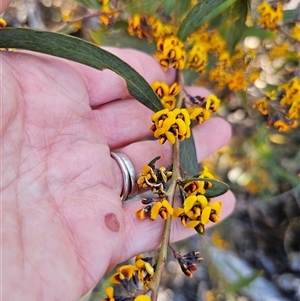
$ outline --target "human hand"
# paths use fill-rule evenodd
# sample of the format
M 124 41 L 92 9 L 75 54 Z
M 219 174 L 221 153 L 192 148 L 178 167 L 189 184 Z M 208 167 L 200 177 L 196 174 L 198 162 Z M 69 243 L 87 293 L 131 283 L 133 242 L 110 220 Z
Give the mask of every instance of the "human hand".
M 122 186 L 122 176 L 117 164 L 110 156 L 110 151 L 118 148 L 130 158 L 137 172 L 154 157 L 161 156 L 159 164 L 170 165 L 172 148 L 167 142 L 162 146 L 156 141 L 140 141 L 152 134 L 149 130 L 151 111 L 129 96 L 124 80 L 109 70 L 102 72 L 71 62 L 53 57 L 23 52 L 0 52 L 2 65 L 1 141 L 2 145 L 2 165 L 3 175 L 1 185 L 3 216 L 2 240 L 3 276 L 3 300 L 77 300 L 97 283 L 101 277 L 118 263 L 138 254 L 158 247 L 162 233 L 163 221 L 138 220 L 135 216 L 135 211 L 142 206 L 139 202 L 121 204 L 120 197 Z M 230 126 L 218 117 L 194 128 L 193 132 L 197 147 L 197 156 L 200 161 L 227 143 L 230 137 Z M 109 49 L 130 64 L 150 83 L 156 80 L 172 83 L 174 73 L 164 73 L 154 59 L 142 53 L 132 50 Z M 180 221 L 174 221 L 172 229 L 172 240 L 180 240 L 195 232 L 181 227 Z M 234 206 L 234 198 L 230 192 L 219 198 L 223 201 L 223 218 L 230 214 Z M 205 89 L 191 88 L 187 92 L 193 95 L 208 93 Z

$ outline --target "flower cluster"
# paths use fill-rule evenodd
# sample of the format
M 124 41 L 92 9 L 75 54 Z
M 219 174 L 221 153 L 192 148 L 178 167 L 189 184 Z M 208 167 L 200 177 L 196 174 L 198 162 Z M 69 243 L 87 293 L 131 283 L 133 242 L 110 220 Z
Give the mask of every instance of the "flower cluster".
M 168 215 L 173 215 L 173 209 L 171 205 L 167 199 L 166 198 L 160 199 L 155 200 L 151 198 L 145 198 L 147 199 L 142 199 L 142 203 L 148 205 L 143 208 L 139 209 L 136 213 L 136 215 L 139 219 L 143 220 L 147 217 L 151 219 L 151 220 L 155 220 L 158 216 L 158 215 L 165 220 L 166 220 Z
M 208 62 L 208 58 L 207 51 L 204 46 L 200 43 L 198 42 L 193 45 L 191 49 L 188 53 L 187 60 L 185 67 L 186 68 L 190 69 L 193 71 L 199 72 L 203 72 L 206 68 Z
M 188 182 L 182 186 L 183 193 L 186 197 L 184 200 L 182 207 L 175 207 L 173 210 L 173 218 L 180 218 L 182 225 L 188 228 L 195 228 L 196 231 L 201 234 L 205 232 L 205 225 L 211 222 L 217 223 L 220 219 L 220 215 L 222 207 L 222 202 L 217 202 L 211 203 L 211 199 L 210 199 L 205 196 L 206 190 L 213 187 L 213 183 L 208 179 L 213 179 L 213 176 L 205 166 L 202 172 L 197 179 Z
M 101 301 L 151 301 L 150 297 L 144 294 L 140 294 L 136 295 L 130 291 L 140 291 L 140 289 L 146 291 L 154 274 L 155 268 L 155 261 L 153 257 L 144 257 L 141 255 L 136 255 L 135 259 L 133 264 L 127 264 L 122 266 L 117 269 L 116 273 L 111 276 L 110 280 L 112 283 L 122 285 L 129 294 L 129 296 L 123 295 L 115 295 L 113 287 L 107 287 L 106 292 L 107 297 Z
M 268 125 L 276 128 L 280 131 L 285 132 L 289 130 L 298 126 L 298 122 L 300 115 L 300 82 L 299 78 L 295 77 L 288 82 L 278 86 L 278 89 L 272 91 L 266 94 L 266 96 L 257 100 L 252 107 L 258 110 L 264 115 L 268 115 Z
M 115 22 L 116 18 L 118 15 L 118 13 L 116 11 L 112 10 L 111 6 L 109 2 L 111 2 L 108 0 L 99 0 L 101 1 L 98 1 L 102 3 L 102 7 L 101 12 L 99 19 L 100 24 L 105 26 L 108 27 L 112 27 Z
M 173 68 L 181 70 L 184 68 L 185 64 L 186 56 L 186 52 L 184 46 L 184 45 L 178 38 L 174 36 L 171 36 L 166 38 L 162 38 L 157 41 L 157 50 L 156 56 L 160 64 L 165 71 L 169 68 Z
M 157 81 L 152 84 L 152 87 L 157 96 L 159 97 L 162 104 L 166 109 L 172 110 L 174 109 L 176 104 L 176 100 L 175 96 L 180 92 L 180 87 L 176 82 L 170 86 L 163 82 L 162 82 Z
M 283 6 L 279 2 L 272 4 L 268 2 L 264 2 L 259 5 L 258 4 L 257 10 L 260 15 L 258 22 L 261 26 L 269 29 L 272 30 L 276 29 L 276 28 L 278 24 L 283 18 Z
M 189 95 L 189 99 L 193 105 L 188 108 L 187 109 L 191 120 L 195 120 L 200 124 L 201 124 L 205 121 L 206 121 L 211 117 L 211 113 L 216 112 L 219 110 L 220 100 L 216 95 L 212 94 L 206 98 L 202 98 L 190 97 Z
M 168 169 L 164 167 L 156 168 L 155 167 L 155 162 L 161 157 L 158 157 L 153 160 L 147 165 L 143 167 L 141 172 L 137 181 L 137 183 L 140 188 L 147 189 L 151 189 L 153 193 L 163 197 L 165 194 L 165 190 L 167 181 L 171 178 L 172 174 L 172 172 Z
M 204 260 L 200 256 L 200 252 L 198 251 L 192 251 L 184 255 L 182 255 L 178 252 L 172 249 L 174 256 L 178 262 L 180 266 L 182 271 L 188 278 L 192 278 L 193 276 L 193 272 L 195 272 L 197 268 L 196 264 Z
M 159 216 L 164 219 L 166 219 L 168 215 L 173 215 L 173 209 L 166 197 L 166 192 L 165 190 L 167 181 L 171 178 L 172 172 L 165 168 L 166 167 L 155 168 L 154 164 L 159 157 L 153 160 L 147 165 L 143 167 L 139 177 L 137 181 L 139 187 L 146 189 L 151 189 L 153 193 L 158 195 L 159 198 L 155 200 L 152 198 L 146 198 L 142 199 L 142 203 L 147 206 L 140 209 L 136 212 L 136 216 L 140 219 L 150 218 L 151 220 L 155 220 Z
M 167 139 L 173 145 L 178 137 L 179 141 L 189 138 L 191 134 L 190 129 L 191 120 L 188 112 L 186 108 L 181 109 L 177 108 L 173 110 L 164 109 L 157 112 L 153 115 L 151 119 L 154 124 L 150 128 L 154 134 L 154 137 L 159 139 L 160 144 L 164 144 Z

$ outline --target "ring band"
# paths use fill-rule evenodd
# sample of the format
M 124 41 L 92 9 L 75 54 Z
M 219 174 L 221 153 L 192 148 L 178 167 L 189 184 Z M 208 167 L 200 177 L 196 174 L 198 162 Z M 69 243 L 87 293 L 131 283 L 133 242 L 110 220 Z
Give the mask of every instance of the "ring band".
M 111 152 L 111 157 L 116 160 L 121 170 L 123 178 L 123 186 L 122 191 L 120 197 L 121 197 L 121 201 L 125 201 L 134 197 L 138 194 L 138 186 L 136 180 L 136 174 L 133 166 L 131 162 L 127 156 L 122 153 L 116 152 Z

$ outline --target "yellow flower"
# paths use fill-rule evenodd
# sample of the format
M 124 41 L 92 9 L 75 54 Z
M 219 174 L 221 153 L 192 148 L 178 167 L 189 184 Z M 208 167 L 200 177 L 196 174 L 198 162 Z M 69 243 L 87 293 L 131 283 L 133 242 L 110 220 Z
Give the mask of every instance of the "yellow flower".
M 152 87 L 154 91 L 160 99 L 164 107 L 170 110 L 172 110 L 175 108 L 176 100 L 175 96 L 180 92 L 180 87 L 176 82 L 172 85 L 170 87 L 165 83 L 157 81 L 152 84 Z
M 296 23 L 291 29 L 290 32 L 291 36 L 295 38 L 296 40 L 300 41 L 300 23 Z
M 279 132 L 286 132 L 292 129 L 292 128 L 296 128 L 298 126 L 298 122 L 296 120 L 292 121 L 294 122 L 288 123 L 282 120 L 278 120 L 274 122 L 274 127 L 276 127 L 277 128 Z
M 117 272 L 113 275 L 111 276 L 110 281 L 113 283 L 121 284 L 126 288 L 128 284 L 129 281 L 133 278 L 136 273 L 136 268 L 132 265 L 124 265 L 117 269 Z
M 7 22 L 2 18 L 0 18 L 0 28 L 3 28 L 7 26 Z
M 198 123 L 201 124 L 209 119 L 211 114 L 210 115 L 210 111 L 203 107 L 191 107 L 187 108 L 188 112 L 190 115 L 190 119 L 193 120 L 197 120 Z
M 198 206 L 199 208 L 203 210 L 207 205 L 208 207 L 208 202 L 206 197 L 203 195 L 194 196 L 196 195 L 191 195 L 187 197 L 184 202 L 184 206 L 183 208 L 185 213 L 186 213 L 191 210 L 194 206 Z
M 193 182 L 189 182 L 185 184 L 183 188 L 185 192 L 189 195 L 205 194 L 205 190 L 204 185 L 205 185 L 205 181 L 195 181 Z
M 161 200 L 163 201 L 157 201 L 153 206 L 150 213 L 150 218 L 151 220 L 155 220 L 158 216 L 159 214 L 164 220 L 166 219 L 168 215 L 172 215 L 173 213 L 173 209 L 170 203 L 165 199 Z
M 216 95 L 212 94 L 210 94 L 207 99 L 206 102 L 205 108 L 211 112 L 217 112 L 219 110 L 220 100 Z
M 199 72 L 203 72 L 207 66 L 208 58 L 206 49 L 199 43 L 198 43 L 194 45 L 190 51 L 189 51 L 185 68 L 193 70 Z
M 222 202 L 214 202 L 214 203 L 210 205 L 211 209 L 210 213 L 209 220 L 215 223 L 219 221 L 220 219 L 220 215 L 222 208 Z
M 184 48 L 184 44 L 177 38 L 173 36 L 165 38 L 163 38 L 159 39 L 157 43 L 157 48 L 158 52 L 156 54 L 156 58 L 157 56 L 158 60 L 162 67 L 165 71 L 169 68 L 173 68 L 178 69 L 180 70 L 184 68 L 186 56 L 186 52 Z
M 229 52 L 227 51 L 225 51 L 220 54 L 219 59 L 220 64 L 226 68 L 230 67 L 232 64 L 232 63 Z
M 154 114 L 151 119 L 155 123 L 150 128 L 153 132 L 155 138 L 159 138 L 160 145 L 162 144 L 167 140 L 172 144 L 174 144 L 177 137 L 181 141 L 185 139 L 190 137 L 190 125 L 191 121 L 187 110 L 185 109 L 180 109 L 178 108 L 170 111 L 166 109 L 159 111 Z
M 246 88 L 247 82 L 245 76 L 242 71 L 237 70 L 236 69 L 230 77 L 229 76 L 228 82 L 228 86 L 230 90 L 235 91 L 242 90 Z
M 276 29 L 276 28 L 278 24 L 283 18 L 283 6 L 278 1 L 276 4 L 272 5 L 268 2 L 264 2 L 259 5 L 258 4 L 257 10 L 260 15 L 260 17 L 258 20 L 258 24 L 262 25 L 261 26 L 269 29 L 272 30 Z
M 118 13 L 116 12 L 111 11 L 110 6 L 107 4 L 106 4 L 102 6 L 101 12 L 103 12 L 104 13 L 100 15 L 99 20 L 100 24 L 101 24 L 108 27 L 112 25 L 114 23 L 116 16 L 117 18 Z M 104 3 L 106 3 L 105 1 Z
M 139 14 L 135 14 L 132 19 L 131 18 L 128 22 L 128 27 L 127 29 L 129 34 L 132 36 L 136 34 L 138 37 L 138 38 L 142 39 L 143 37 L 147 37 L 147 38 L 151 37 L 152 28 L 151 27 L 148 23 L 148 19 L 144 16 L 140 16 Z
M 255 109 L 259 110 L 263 115 L 268 115 L 269 113 L 269 105 L 266 99 L 264 98 L 260 98 L 262 99 L 259 99 L 254 103 L 252 107 Z

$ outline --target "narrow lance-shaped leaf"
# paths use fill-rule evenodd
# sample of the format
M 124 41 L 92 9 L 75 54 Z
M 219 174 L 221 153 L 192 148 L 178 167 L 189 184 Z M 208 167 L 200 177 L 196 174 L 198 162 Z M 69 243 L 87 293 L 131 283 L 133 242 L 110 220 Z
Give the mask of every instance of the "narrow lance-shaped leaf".
M 0 30 L 0 48 L 11 48 L 24 49 L 51 55 L 67 59 L 81 63 L 99 70 L 110 69 L 125 79 L 129 93 L 136 99 L 150 109 L 156 111 L 163 109 L 163 107 L 159 99 L 145 79 L 126 63 L 114 55 L 98 47 L 93 44 L 78 38 L 62 34 L 57 33 L 20 28 L 4 28 Z
M 205 23 L 210 21 L 232 5 L 236 0 L 203 0 L 196 5 L 195 5 L 183 21 L 178 31 L 177 35 L 180 40 L 185 41 L 188 36 L 194 31 L 201 27 Z
M 212 186 L 206 189 L 204 194 L 207 198 L 211 198 L 222 195 L 223 194 L 227 192 L 229 188 L 228 184 L 218 180 L 207 178 L 189 178 L 189 179 L 182 181 L 181 184 L 184 185 L 190 182 L 201 181 L 209 182 L 213 185 Z
M 183 177 L 186 177 L 185 174 L 190 175 L 194 175 L 199 173 L 199 166 L 197 158 L 196 150 L 193 135 L 191 135 L 191 137 L 180 142 L 180 164 L 182 171 Z
M 220 30 L 223 34 L 226 41 L 227 49 L 232 55 L 235 45 L 239 42 L 246 27 L 246 20 L 248 8 L 247 1 L 243 0 L 237 0 L 224 14 Z

